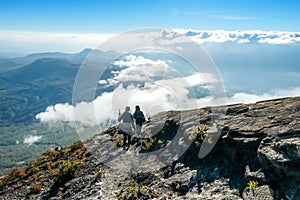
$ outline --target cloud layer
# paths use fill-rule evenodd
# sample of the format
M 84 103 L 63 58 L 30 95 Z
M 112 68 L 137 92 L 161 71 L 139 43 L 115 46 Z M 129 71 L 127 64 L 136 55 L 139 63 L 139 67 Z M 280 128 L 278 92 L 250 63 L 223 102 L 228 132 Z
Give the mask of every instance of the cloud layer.
M 273 44 L 285 44 L 300 43 L 300 32 L 293 32 L 273 31 L 251 30 L 239 31 L 241 30 L 231 31 L 217 30 L 209 31 L 203 30 L 181 29 L 173 29 L 164 31 L 164 36 L 165 42 L 169 41 L 169 43 L 182 40 L 182 38 L 187 37 L 200 44 L 209 43 L 224 43 L 228 42 L 233 43 L 252 43 Z
M 36 115 L 36 118 L 43 122 L 58 121 L 63 121 L 68 122 L 77 121 L 83 124 L 90 125 L 94 125 L 102 123 L 110 123 L 116 119 L 119 109 L 123 110 L 129 104 L 132 108 L 136 105 L 140 105 L 146 114 L 151 116 L 159 112 L 167 110 L 178 110 L 198 107 L 197 95 L 194 90 L 195 87 L 205 93 L 209 94 L 208 88 L 212 88 L 217 81 L 215 77 L 211 74 L 206 73 L 194 72 L 186 76 L 181 76 L 177 71 L 170 67 L 167 61 L 159 59 L 151 59 L 135 55 L 129 55 L 112 63 L 115 67 L 119 67 L 119 71 L 114 71 L 112 77 L 99 81 L 99 86 L 103 88 L 109 86 L 115 88 L 111 91 L 102 93 L 91 102 L 82 102 L 75 105 L 63 104 L 58 104 L 50 106 L 43 112 Z
M 84 125 L 95 125 L 99 124 L 108 125 L 116 120 L 120 108 L 121 112 L 129 104 L 133 109 L 135 105 L 140 105 L 142 109 L 146 114 L 151 116 L 159 112 L 169 110 L 175 110 L 192 109 L 197 107 L 201 107 L 224 104 L 223 100 L 209 95 L 209 90 L 218 81 L 212 74 L 195 72 L 185 76 L 180 76 L 180 74 L 170 66 L 170 62 L 162 59 L 151 59 L 138 55 L 128 55 L 112 63 L 116 67 L 120 70 L 113 71 L 112 75 L 109 79 L 99 81 L 99 86 L 104 88 L 108 86 L 115 88 L 110 91 L 102 93 L 91 102 L 83 102 L 73 105 L 62 103 L 50 106 L 43 112 L 36 115 L 36 118 L 43 122 L 54 122 L 58 121 L 71 122 L 79 122 Z M 252 103 L 257 101 L 285 97 L 300 96 L 300 87 L 296 87 L 288 90 L 275 90 L 265 93 L 254 94 L 245 92 L 237 93 L 226 98 L 225 104 L 244 103 Z M 199 91 L 204 93 L 206 95 L 198 95 Z
M 95 48 L 103 42 L 110 38 L 116 34 L 104 34 L 106 33 L 97 34 L 79 33 L 77 34 L 63 33 L 29 32 L 13 31 L 0 31 L 0 52 L 9 52 L 32 53 L 49 51 L 78 52 L 85 48 Z M 214 30 L 203 30 L 181 29 L 171 29 L 162 32 L 162 35 L 153 37 L 152 40 L 156 40 L 160 38 L 157 42 L 167 44 L 172 44 L 176 42 L 181 43 L 183 38 L 187 37 L 200 44 L 211 43 L 224 43 L 228 42 L 235 43 L 252 43 L 275 44 L 285 44 L 300 43 L 300 32 L 269 31 L 255 30 L 246 30 L 242 31 L 238 30 L 234 31 Z
M 29 135 L 25 137 L 23 143 L 24 144 L 32 145 L 33 144 L 36 142 L 37 142 L 42 139 L 42 136 L 39 136 Z
M 186 93 L 176 94 L 172 93 L 168 88 L 152 86 L 145 90 L 140 89 L 135 87 L 123 88 L 123 86 L 119 86 L 113 93 L 104 93 L 96 98 L 93 102 L 83 102 L 74 106 L 67 104 L 58 104 L 48 107 L 45 112 L 40 113 L 35 117 L 42 122 L 51 122 L 56 121 L 73 122 L 75 119 L 85 125 L 94 125 L 105 122 L 112 123 L 117 117 L 118 109 L 123 109 L 126 105 L 130 105 L 132 108 L 136 105 L 141 105 L 142 109 L 149 115 L 151 116 L 159 112 L 168 110 L 189 109 L 197 107 L 202 107 L 223 104 L 213 103 L 212 97 L 206 97 L 195 99 L 185 96 Z M 226 98 L 226 104 L 247 103 L 254 103 L 258 101 L 280 98 L 289 97 L 300 96 L 300 87 L 284 90 L 276 90 L 266 93 L 261 94 L 245 93 L 237 93 L 232 96 Z M 94 110 L 93 116 L 92 114 L 85 111 L 90 109 Z M 74 112 L 81 114 L 74 117 Z M 219 102 L 218 99 L 214 99 L 214 102 Z M 127 100 L 123 102 L 122 97 Z

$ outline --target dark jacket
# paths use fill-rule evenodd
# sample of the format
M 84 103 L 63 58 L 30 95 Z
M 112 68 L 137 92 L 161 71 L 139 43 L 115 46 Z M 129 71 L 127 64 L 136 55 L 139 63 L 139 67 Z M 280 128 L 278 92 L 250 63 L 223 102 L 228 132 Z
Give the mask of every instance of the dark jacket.
M 142 111 L 138 110 L 135 111 L 133 116 L 135 120 L 137 125 L 142 126 L 143 122 L 145 122 L 145 117 Z

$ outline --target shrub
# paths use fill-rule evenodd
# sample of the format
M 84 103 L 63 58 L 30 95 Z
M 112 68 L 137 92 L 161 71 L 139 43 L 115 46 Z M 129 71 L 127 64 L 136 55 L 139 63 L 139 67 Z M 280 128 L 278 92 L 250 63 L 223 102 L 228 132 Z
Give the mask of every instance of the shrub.
M 102 167 L 100 167 L 94 174 L 96 178 L 104 174 L 105 173 L 105 169 Z
M 60 153 L 59 151 L 48 150 L 44 152 L 43 151 L 42 155 L 47 157 L 48 158 L 46 159 L 51 161 L 55 159 Z
M 25 168 L 14 168 L 10 174 L 9 175 L 14 178 L 20 178 L 24 176 L 25 176 Z
M 38 182 L 36 183 L 32 186 L 32 193 L 35 194 L 39 193 L 42 189 L 42 184 Z
M 142 185 L 138 183 L 134 180 L 132 180 L 129 186 L 124 188 L 121 190 L 115 193 L 118 199 L 119 200 L 139 199 L 149 199 L 150 195 L 149 192 L 149 188 L 146 186 Z
M 115 126 L 110 127 L 102 132 L 104 134 L 112 134 L 116 132 L 119 128 L 119 125 L 115 125 Z
M 13 168 L 11 172 L 7 175 L 0 178 L 0 187 L 3 187 L 1 186 L 6 185 L 16 180 L 25 176 L 26 175 L 25 171 L 26 172 L 25 168 Z
M 79 168 L 80 164 L 80 162 L 76 161 L 72 161 L 68 160 L 67 162 L 63 161 L 62 162 L 60 169 L 54 175 L 55 179 L 61 184 L 63 184 L 70 180 L 74 177 L 75 171 Z
M 82 141 L 78 141 L 69 146 L 62 149 L 61 152 L 63 153 L 67 153 L 71 151 L 71 152 L 76 150 L 79 149 L 80 149 L 84 147 L 84 143 Z
M 150 136 L 148 135 L 144 141 L 143 139 L 143 147 L 145 150 L 149 150 L 153 147 L 155 143 L 155 139 L 152 138 L 150 134 Z
M 258 181 L 249 181 L 248 184 L 249 188 L 252 190 L 258 187 L 258 183 L 259 185 Z
M 81 148 L 84 147 L 84 143 L 82 141 L 78 141 L 74 143 L 67 148 L 70 148 L 72 152 L 73 151 Z
M 124 136 L 123 136 L 116 138 L 116 139 L 113 143 L 114 146 L 121 147 L 123 146 L 123 142 Z
M 200 146 L 202 144 L 206 137 L 208 137 L 207 142 L 211 143 L 213 142 L 211 137 L 207 136 L 209 135 L 205 132 L 208 130 L 208 125 L 206 124 L 202 124 L 198 123 L 197 128 L 192 130 L 192 131 L 189 136 L 189 139 L 194 141 L 197 146 Z

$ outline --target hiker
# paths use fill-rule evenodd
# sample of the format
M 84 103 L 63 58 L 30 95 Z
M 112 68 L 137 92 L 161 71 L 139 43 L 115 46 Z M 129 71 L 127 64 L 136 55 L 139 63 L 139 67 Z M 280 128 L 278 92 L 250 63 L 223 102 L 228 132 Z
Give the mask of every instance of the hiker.
M 133 116 L 135 120 L 136 124 L 136 130 L 138 137 L 141 137 L 141 133 L 142 125 L 145 121 L 145 117 L 142 111 L 141 111 L 139 106 L 138 105 L 135 107 L 135 111 Z
M 128 149 L 129 148 L 131 141 L 131 134 L 133 134 L 133 130 L 131 129 L 135 129 L 135 127 L 134 123 L 133 118 L 130 112 L 130 107 L 128 106 L 126 106 L 125 111 L 121 114 L 119 110 L 119 114 L 118 121 L 121 122 L 122 120 L 122 123 L 119 129 L 119 133 L 124 135 L 123 144 L 123 148 L 126 149 L 126 145 Z M 127 139 L 128 141 L 127 146 L 126 143 Z

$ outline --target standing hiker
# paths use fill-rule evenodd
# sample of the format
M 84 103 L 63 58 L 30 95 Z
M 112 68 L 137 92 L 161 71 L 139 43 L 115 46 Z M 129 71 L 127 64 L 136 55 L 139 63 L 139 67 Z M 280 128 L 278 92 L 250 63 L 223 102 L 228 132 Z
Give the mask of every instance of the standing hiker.
M 123 147 L 125 150 L 127 145 L 127 148 L 129 148 L 131 141 L 131 135 L 133 134 L 133 130 L 131 129 L 135 129 L 134 120 L 133 122 L 133 117 L 130 112 L 130 107 L 128 106 L 126 106 L 125 111 L 121 114 L 119 111 L 119 115 L 118 120 L 119 122 L 123 121 L 122 122 L 119 129 L 119 133 L 124 135 L 123 143 Z M 128 139 L 128 143 L 126 145 L 126 142 Z
M 141 133 L 142 125 L 145 121 L 145 117 L 142 111 L 141 111 L 139 106 L 138 105 L 135 107 L 135 111 L 133 116 L 135 120 L 136 124 L 136 130 L 138 137 L 141 137 Z

